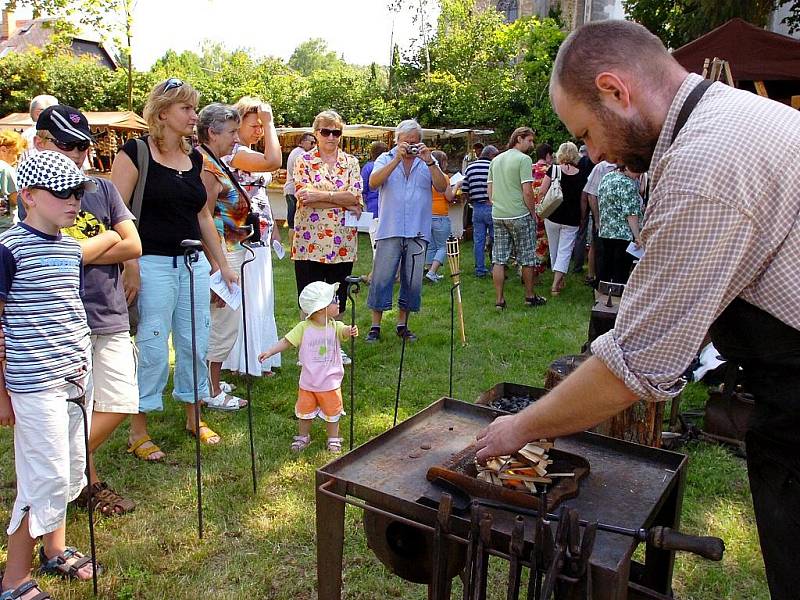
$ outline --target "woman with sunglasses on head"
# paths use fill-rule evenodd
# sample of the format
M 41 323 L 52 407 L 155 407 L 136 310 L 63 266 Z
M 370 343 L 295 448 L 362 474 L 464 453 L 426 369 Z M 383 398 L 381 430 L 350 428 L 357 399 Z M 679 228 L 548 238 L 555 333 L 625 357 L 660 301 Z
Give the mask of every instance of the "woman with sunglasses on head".
M 345 216 L 348 210 L 360 215 L 362 208 L 362 182 L 358 160 L 339 148 L 344 122 L 339 114 L 331 109 L 316 115 L 312 126 L 317 142 L 316 148 L 299 156 L 294 165 L 294 178 L 297 202 L 291 257 L 294 262 L 298 295 L 312 281 L 339 283 L 338 294 L 340 313 L 344 313 L 347 294 L 346 277 L 351 274 L 357 251 L 357 228 L 345 226 Z
M 281 368 L 280 352 L 260 364 L 257 359 L 258 355 L 279 341 L 274 314 L 274 294 L 271 249 L 271 242 L 281 240 L 279 229 L 275 224 L 266 189 L 272 179 L 271 172 L 280 167 L 282 158 L 280 145 L 274 125 L 271 106 L 260 99 L 250 96 L 241 98 L 233 107 L 241 118 L 237 141 L 230 152 L 221 158 L 250 198 L 250 210 L 257 215 L 259 230 L 254 238 L 261 240 L 252 247 L 256 258 L 247 266 L 243 292 L 247 308 L 248 364 L 245 368 L 244 335 L 241 327 L 232 348 L 221 368 L 257 376 L 273 374 L 272 368 Z M 263 138 L 265 149 L 261 153 L 250 148 Z M 233 388 L 228 384 L 221 381 L 221 390 L 229 393 Z
M 163 410 L 162 395 L 169 375 L 169 355 L 168 336 L 172 333 L 175 362 L 173 397 L 185 404 L 186 430 L 207 445 L 219 444 L 221 438 L 201 420 L 199 432 L 195 431 L 193 362 L 197 370 L 199 398 L 209 397 L 208 374 L 206 362 L 210 321 L 209 262 L 202 253 L 193 267 L 196 338 L 196 354 L 192 356 L 192 322 L 189 272 L 184 263 L 182 239 L 202 240 L 205 253 L 219 269 L 224 281 L 230 286 L 238 280 L 238 274 L 228 266 L 211 213 L 208 209 L 206 190 L 201 179 L 203 156 L 186 139 L 193 134 L 197 118 L 198 91 L 175 77 L 155 85 L 143 109 L 150 133 L 145 138 L 148 160 L 147 173 L 138 225 L 143 253 L 139 260 L 125 262 L 124 283 L 128 303 L 137 300 L 139 315 L 136 343 L 139 357 L 138 380 L 140 397 L 139 414 L 133 417 L 128 450 L 142 460 L 161 460 L 165 455 L 148 436 L 147 417 L 149 412 Z M 130 205 L 139 175 L 137 142 L 130 139 L 116 156 L 112 169 L 112 180 Z

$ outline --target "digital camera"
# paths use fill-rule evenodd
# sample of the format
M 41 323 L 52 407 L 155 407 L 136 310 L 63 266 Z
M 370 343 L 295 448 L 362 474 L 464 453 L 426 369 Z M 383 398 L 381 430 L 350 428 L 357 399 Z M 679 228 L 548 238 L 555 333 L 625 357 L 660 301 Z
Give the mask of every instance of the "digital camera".
M 409 144 L 407 151 L 408 154 L 412 156 L 417 156 L 419 153 L 421 148 L 421 144 Z

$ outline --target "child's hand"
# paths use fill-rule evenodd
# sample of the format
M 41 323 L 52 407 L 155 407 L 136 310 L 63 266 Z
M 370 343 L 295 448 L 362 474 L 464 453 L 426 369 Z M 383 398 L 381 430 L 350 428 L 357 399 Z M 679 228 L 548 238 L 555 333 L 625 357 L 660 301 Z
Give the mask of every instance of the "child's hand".
M 270 356 L 269 352 L 262 352 L 264 353 L 260 353 L 258 357 L 258 361 L 261 362 L 265 361 Z
M 12 427 L 15 423 L 14 414 L 10 398 L 7 392 L 4 390 L 0 392 L 0 426 Z
M 358 331 L 358 327 L 354 325 L 348 328 L 348 335 L 351 337 L 358 337 L 359 333 Z

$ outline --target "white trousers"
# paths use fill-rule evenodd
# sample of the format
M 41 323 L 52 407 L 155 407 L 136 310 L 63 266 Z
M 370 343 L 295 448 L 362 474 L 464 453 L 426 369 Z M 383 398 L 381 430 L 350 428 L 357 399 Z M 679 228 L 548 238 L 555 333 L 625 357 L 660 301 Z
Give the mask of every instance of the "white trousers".
M 576 240 L 579 227 L 559 224 L 546 219 L 544 222 L 548 241 L 551 267 L 554 272 L 567 273 L 569 266 L 572 250 Z

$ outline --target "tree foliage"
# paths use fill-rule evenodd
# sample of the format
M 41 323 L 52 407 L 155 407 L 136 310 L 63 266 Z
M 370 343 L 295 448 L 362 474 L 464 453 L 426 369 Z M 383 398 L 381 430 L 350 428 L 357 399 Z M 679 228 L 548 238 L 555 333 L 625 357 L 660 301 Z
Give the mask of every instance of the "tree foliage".
M 438 1 L 442 10 L 435 28 L 426 33 L 427 44 L 402 51 L 396 46 L 390 69 L 377 65 L 361 66 L 344 63 L 322 40 L 312 39 L 298 45 L 288 62 L 274 57 L 260 57 L 247 48 L 230 49 L 216 43 L 204 42 L 196 51 L 168 51 L 146 72 L 132 72 L 132 107 L 139 113 L 153 84 L 174 75 L 192 84 L 201 93 L 200 106 L 214 101 L 232 103 L 245 95 L 256 95 L 272 103 L 277 125 L 308 126 L 319 111 L 334 108 L 350 123 L 394 124 L 403 118 L 416 117 L 425 127 L 465 127 L 494 128 L 500 140 L 518 125 L 534 126 L 541 141 L 562 142 L 568 135 L 549 106 L 548 83 L 553 60 L 564 35 L 555 21 L 526 18 L 507 24 L 495 10 L 476 11 L 471 0 L 424 0 L 423 6 Z M 107 71 L 90 57 L 73 58 L 65 45 L 52 44 L 49 48 L 0 58 L 0 111 L 25 111 L 30 98 L 38 93 L 54 93 L 60 100 L 86 110 L 123 110 L 127 104 L 127 73 Z M 397 10 L 412 10 L 419 20 L 419 0 L 395 2 Z M 39 3 L 74 4 L 79 0 L 34 0 Z M 129 0 L 80 0 L 88 2 L 115 4 Z
M 794 19 L 794 23 L 800 24 L 800 0 L 751 0 L 746 2 L 739 0 L 622 0 L 627 17 L 642 24 L 661 39 L 668 48 L 678 48 L 736 17 L 741 18 L 760 27 L 765 27 L 772 12 L 783 4 L 792 1 L 792 14 L 788 19 Z

